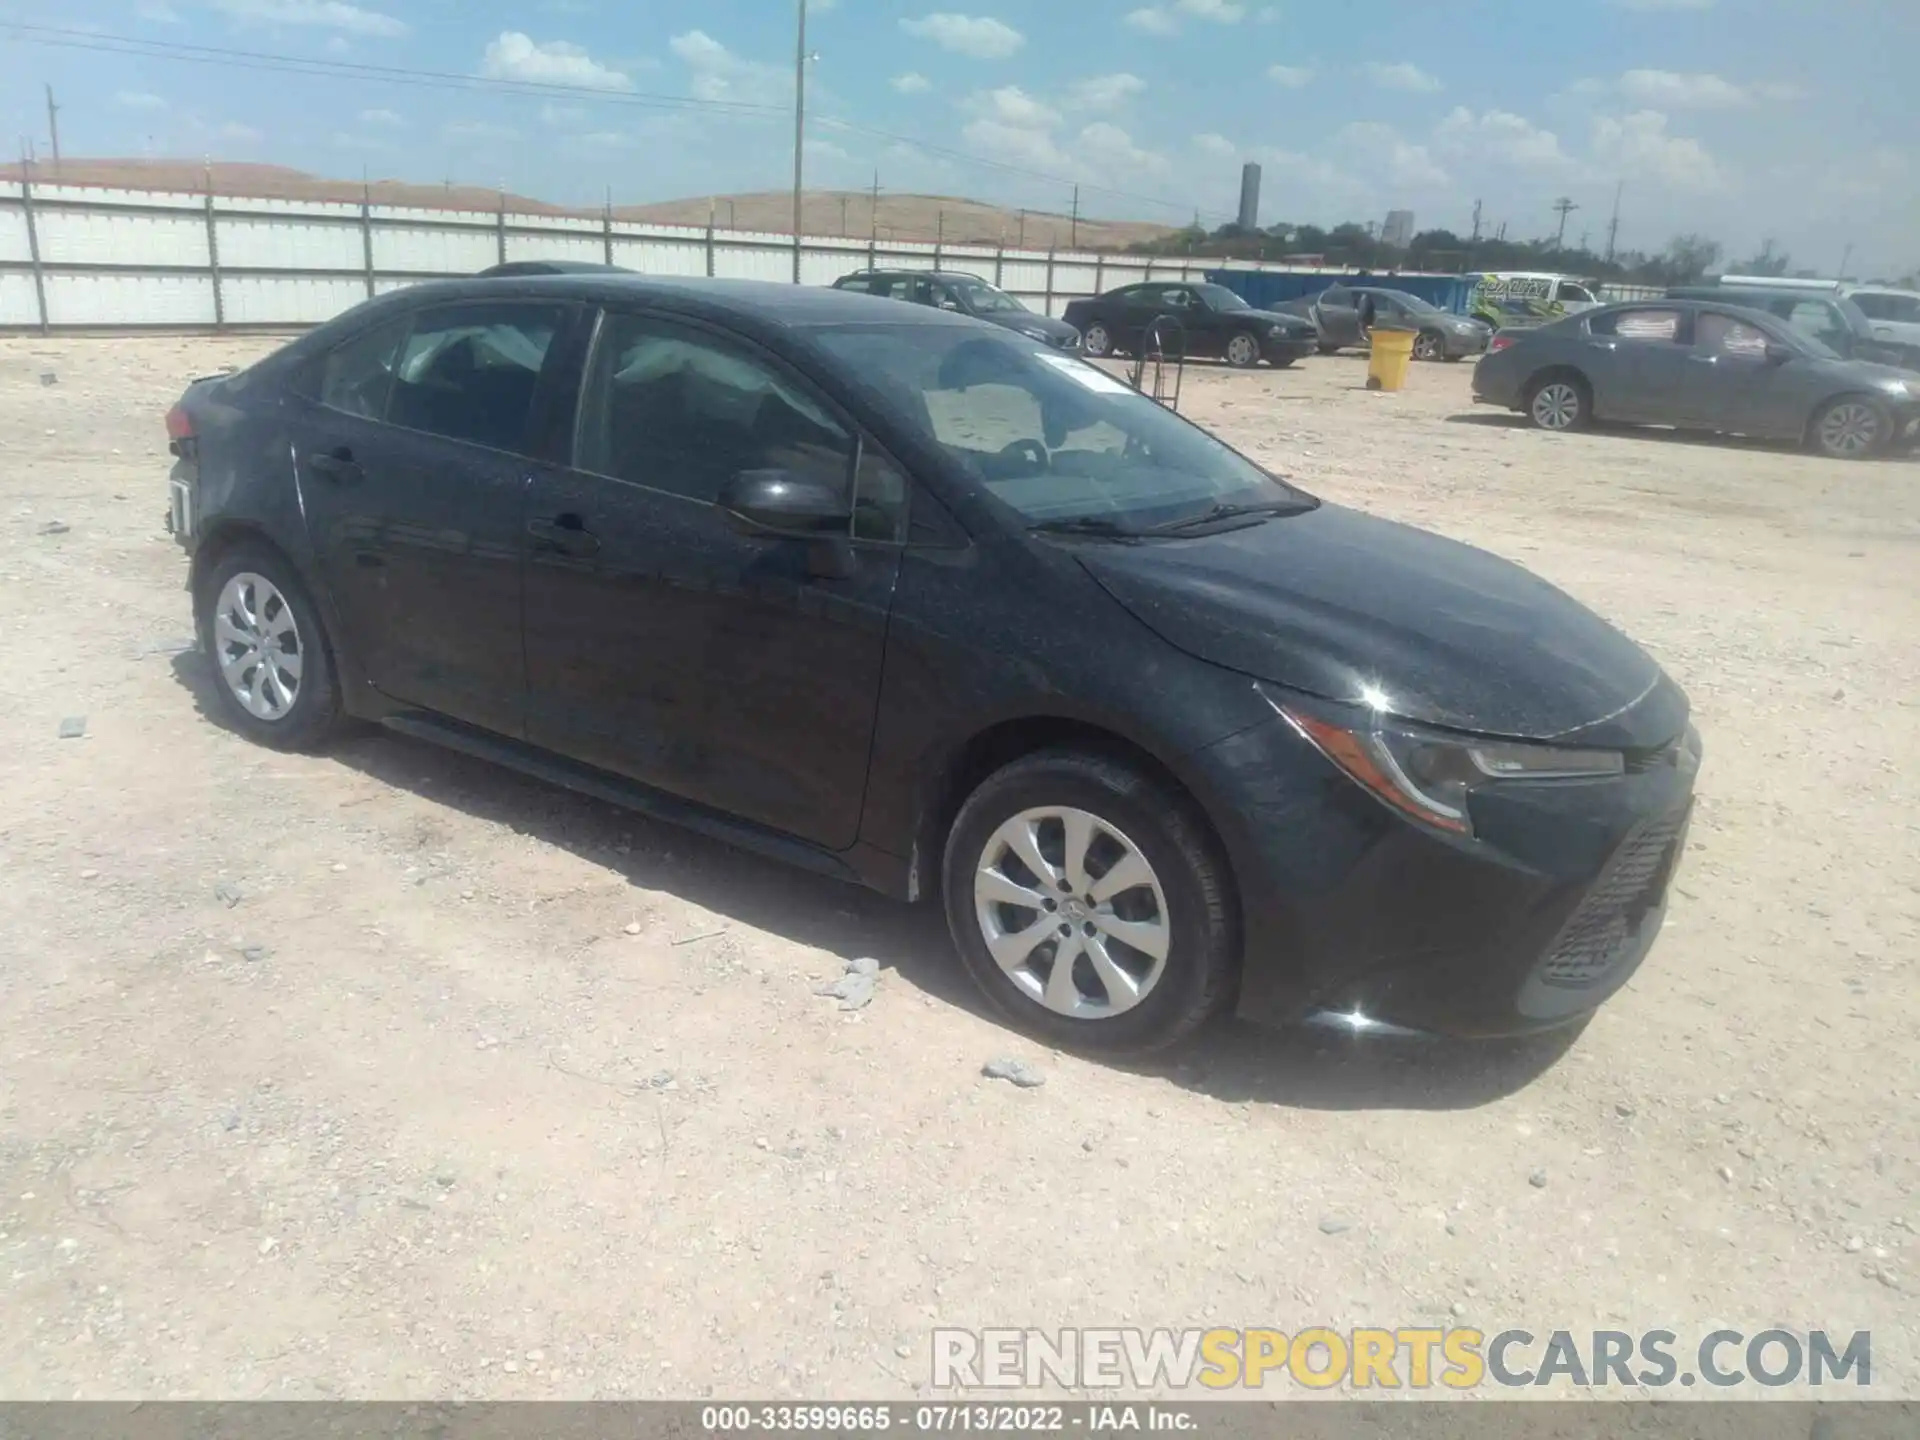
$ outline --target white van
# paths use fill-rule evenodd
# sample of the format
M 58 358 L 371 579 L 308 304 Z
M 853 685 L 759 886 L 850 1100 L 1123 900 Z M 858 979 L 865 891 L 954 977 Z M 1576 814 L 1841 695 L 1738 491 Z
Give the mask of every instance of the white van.
M 1476 282 L 1469 301 L 1469 313 L 1497 329 L 1514 325 L 1536 324 L 1597 306 L 1598 302 L 1591 283 L 1568 275 L 1546 272 L 1483 272 L 1469 277 Z

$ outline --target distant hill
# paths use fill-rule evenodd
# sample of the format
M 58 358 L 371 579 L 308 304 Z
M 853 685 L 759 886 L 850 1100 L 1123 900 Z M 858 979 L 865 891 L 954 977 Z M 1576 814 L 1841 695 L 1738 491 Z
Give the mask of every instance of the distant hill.
M 380 178 L 367 182 L 318 176 L 284 166 L 238 162 L 129 158 L 65 158 L 57 170 L 44 161 L 31 167 L 36 182 L 283 199 L 359 203 L 363 198 L 388 206 L 496 211 L 503 204 L 510 213 L 556 215 L 600 214 L 599 208 L 579 209 L 473 186 L 420 184 Z M 802 228 L 809 235 L 933 242 L 942 236 L 948 243 L 1116 250 L 1172 232 L 1169 226 L 1144 222 L 1081 219 L 1076 225 L 1067 215 L 1037 211 L 1024 212 L 958 197 L 882 193 L 876 207 L 866 191 L 807 191 L 803 197 Z M 759 192 L 613 207 L 615 218 L 655 224 L 704 226 L 710 221 L 724 228 L 789 234 L 792 216 L 791 192 Z M 0 179 L 20 180 L 22 164 L 0 165 Z

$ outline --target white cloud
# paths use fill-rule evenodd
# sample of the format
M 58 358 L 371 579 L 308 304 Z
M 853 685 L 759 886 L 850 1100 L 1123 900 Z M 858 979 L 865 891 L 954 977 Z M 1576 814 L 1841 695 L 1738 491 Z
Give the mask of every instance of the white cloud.
M 968 98 L 967 108 L 978 117 L 1007 125 L 1044 128 L 1058 124 L 1062 118 L 1060 112 L 1035 99 L 1017 86 L 1005 86 L 991 91 L 978 93 Z
M 1778 101 L 1793 101 L 1807 98 L 1810 92 L 1804 87 L 1794 82 L 1765 81 L 1756 83 L 1751 86 L 1752 93 L 1760 99 Z
M 587 113 L 585 107 L 574 105 L 560 105 L 549 103 L 542 106 L 539 113 L 540 120 L 543 125 L 554 128 L 561 128 L 580 125 L 586 123 Z
M 964 106 L 972 117 L 962 131 L 969 149 L 995 160 L 1059 177 L 1098 182 L 1102 180 L 1138 182 L 1139 176 L 1163 174 L 1171 167 L 1166 156 L 1136 143 L 1127 131 L 1107 121 L 1093 121 L 1071 135 L 1062 135 L 1063 113 L 1014 85 L 970 95 Z
M 995 18 L 944 12 L 936 12 L 917 19 L 903 19 L 900 23 L 902 30 L 915 37 L 928 40 L 944 49 L 974 58 L 987 59 L 1007 58 L 1022 48 L 1026 39 L 1021 33 Z
M 1136 145 L 1127 131 L 1109 122 L 1097 121 L 1086 126 L 1078 133 L 1078 150 L 1099 173 L 1127 175 L 1154 174 L 1163 172 L 1169 167 L 1166 158 L 1157 152 Z
M 1209 155 L 1224 159 L 1230 159 L 1236 156 L 1238 150 L 1232 141 L 1217 133 L 1208 132 L 1192 136 L 1193 146 Z
M 1382 89 L 1421 93 L 1437 91 L 1443 87 L 1440 81 L 1411 62 L 1367 62 L 1360 67 L 1361 73 L 1375 86 Z
M 583 48 L 563 41 L 537 42 L 523 32 L 505 31 L 487 45 L 479 71 L 485 77 L 534 83 L 561 84 L 608 90 L 628 90 L 633 87 L 629 76 L 595 61 Z
M 1108 75 L 1091 77 L 1077 81 L 1068 87 L 1068 104 L 1076 108 L 1096 110 L 1110 110 L 1120 106 L 1147 90 L 1146 81 L 1130 73 L 1121 72 Z
M 124 109 L 147 111 L 156 111 L 168 108 L 168 102 L 160 96 L 149 92 L 121 91 L 115 95 L 115 104 Z
M 903 94 L 914 94 L 923 93 L 931 88 L 930 83 L 924 76 L 916 72 L 906 72 L 892 78 L 890 85 L 897 92 Z
M 1267 5 L 1261 7 L 1255 14 L 1256 23 L 1264 25 L 1278 22 L 1281 18 L 1281 12 L 1277 6 Z
M 1283 88 L 1294 89 L 1306 86 L 1315 78 L 1315 70 L 1309 67 L 1293 66 L 1275 64 L 1268 67 L 1266 74 L 1269 80 Z
M 692 71 L 692 91 L 697 98 L 712 101 L 752 99 L 783 90 L 790 97 L 792 93 L 792 75 L 787 69 L 739 56 L 701 30 L 694 30 L 671 38 L 669 47 Z
M 1618 88 L 1627 99 L 1641 104 L 1674 108 L 1736 108 L 1750 103 L 1752 98 L 1746 89 L 1715 74 L 1705 73 L 1683 73 L 1650 69 L 1634 69 L 1623 73 Z
M 1664 113 L 1643 110 L 1620 117 L 1600 116 L 1594 122 L 1593 156 L 1608 172 L 1629 179 L 1637 179 L 1680 190 L 1718 190 L 1727 183 L 1720 166 L 1696 139 L 1668 134 L 1668 118 Z
M 139 18 L 152 23 L 171 24 L 182 24 L 182 16 L 165 0 L 142 0 L 136 7 L 136 13 Z
M 1179 0 L 1179 6 L 1182 11 L 1202 19 L 1227 24 L 1237 23 L 1246 15 L 1246 6 L 1231 0 Z
M 343 36 L 336 34 L 329 37 L 323 48 L 326 54 L 336 56 L 344 56 L 351 53 L 351 43 Z
M 1433 147 L 1451 159 L 1469 161 L 1485 157 L 1521 169 L 1543 172 L 1564 172 L 1573 168 L 1573 162 L 1563 149 L 1555 133 L 1537 127 L 1517 114 L 1491 110 L 1477 116 L 1465 107 L 1457 107 L 1440 122 L 1433 135 Z
M 408 34 L 411 27 L 395 17 L 339 0 L 209 0 L 213 9 L 244 22 L 325 28 L 368 37 L 395 38 Z
M 1451 184 L 1450 175 L 1433 157 L 1426 146 L 1407 141 L 1392 127 L 1381 122 L 1354 122 L 1343 127 L 1335 139 L 1341 149 L 1372 167 L 1379 178 L 1394 188 L 1438 188 Z
M 381 127 L 397 127 L 405 124 L 404 116 L 390 109 L 376 108 L 363 110 L 359 113 L 359 119 L 363 124 Z
M 1161 7 L 1141 7 L 1130 12 L 1125 16 L 1124 23 L 1133 28 L 1149 34 L 1165 36 L 1178 33 L 1178 22 L 1170 12 Z
M 215 133 L 222 139 L 239 143 L 248 144 L 258 142 L 265 138 L 263 132 L 255 127 L 238 121 L 227 121 L 216 127 Z

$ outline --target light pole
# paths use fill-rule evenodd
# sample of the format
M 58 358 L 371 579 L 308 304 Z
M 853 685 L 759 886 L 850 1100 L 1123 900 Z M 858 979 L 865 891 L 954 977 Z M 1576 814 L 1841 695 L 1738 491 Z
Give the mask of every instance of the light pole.
M 798 0 L 798 30 L 795 77 L 796 85 L 795 126 L 793 168 L 793 283 L 801 283 L 802 257 L 802 225 L 803 157 L 805 102 L 805 69 L 808 57 L 806 39 L 807 0 Z

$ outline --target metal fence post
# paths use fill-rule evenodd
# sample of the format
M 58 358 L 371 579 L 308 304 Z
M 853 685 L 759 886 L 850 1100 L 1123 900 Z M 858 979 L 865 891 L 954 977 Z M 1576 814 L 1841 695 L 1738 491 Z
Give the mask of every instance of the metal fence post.
M 32 180 L 23 164 L 21 172 L 21 193 L 24 218 L 28 241 L 29 257 L 35 291 L 40 334 L 49 334 L 50 327 L 45 288 L 44 270 L 38 237 L 36 220 L 32 197 Z
M 1047 254 L 1044 313 L 1050 316 L 1052 312 L 1052 306 L 1054 295 L 1055 261 L 1055 248 L 1050 244 Z
M 361 207 L 361 227 L 363 246 L 363 263 L 365 287 L 367 298 L 372 299 L 376 292 L 373 234 L 370 200 L 364 197 Z
M 496 218 L 497 262 L 503 264 L 507 261 L 506 206 L 504 191 L 499 194 L 499 206 Z
M 205 217 L 210 276 L 211 280 L 214 315 L 214 324 L 216 331 L 224 329 L 225 317 L 214 195 L 210 191 L 205 197 Z
M 996 288 L 1004 288 L 1003 280 L 1005 247 L 1003 241 L 995 253 L 994 284 Z
M 1104 294 L 1106 288 L 1104 284 L 1104 253 L 1096 255 L 1096 279 L 1095 294 Z
M 613 223 L 609 201 L 603 212 L 603 246 L 605 263 L 610 266 L 614 263 Z
M 713 278 L 715 274 L 715 232 L 711 218 L 706 229 L 705 244 L 705 273 L 708 278 Z
M 1150 281 L 1153 279 L 1153 272 L 1154 262 L 1150 255 L 1146 260 L 1145 273 L 1145 280 Z

